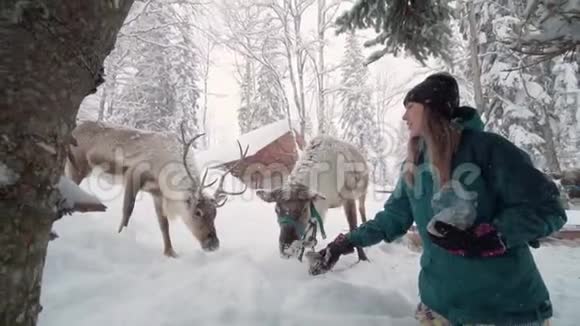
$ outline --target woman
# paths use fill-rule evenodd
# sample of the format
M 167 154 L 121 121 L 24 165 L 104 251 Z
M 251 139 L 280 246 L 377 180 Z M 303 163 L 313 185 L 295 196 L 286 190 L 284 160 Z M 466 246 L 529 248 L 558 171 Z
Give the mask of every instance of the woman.
M 556 185 L 534 167 L 527 154 L 499 135 L 482 131 L 483 126 L 474 108 L 459 107 L 459 95 L 457 83 L 451 75 L 438 73 L 430 76 L 411 90 L 404 99 L 405 113 L 403 118 L 407 123 L 410 134 L 407 159 L 395 190 L 376 217 L 347 234 L 341 234 L 324 249 L 313 256 L 319 257 L 311 263 L 310 274 L 321 274 L 331 269 L 342 254 L 352 253 L 355 246 L 367 247 L 383 241 L 390 242 L 404 235 L 414 222 L 424 245 L 420 262 L 419 289 L 421 301 L 416 314 L 422 325 L 546 325 L 553 312 L 548 292 L 530 251 L 530 245 L 537 246 L 538 240 L 561 228 L 567 220 Z M 432 199 L 442 188 L 455 191 L 455 198 L 470 196 L 475 220 L 466 229 L 445 221 L 445 217 L 433 210 Z M 455 205 L 452 199 L 447 205 Z

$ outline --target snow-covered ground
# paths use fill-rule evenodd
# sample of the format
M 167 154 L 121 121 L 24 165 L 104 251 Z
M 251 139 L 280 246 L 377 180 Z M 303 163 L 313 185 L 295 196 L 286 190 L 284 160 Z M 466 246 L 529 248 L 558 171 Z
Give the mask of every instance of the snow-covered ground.
M 107 212 L 66 216 L 55 224 L 55 230 L 61 237 L 50 243 L 45 269 L 41 301 L 44 307 L 40 315 L 39 326 L 110 326 L 261 325 L 281 325 L 285 326 L 324 325 L 417 325 L 412 315 L 418 302 L 417 281 L 420 255 L 402 244 L 381 244 L 365 250 L 372 262 L 353 265 L 357 255 L 347 256 L 340 260 L 333 272 L 316 277 L 308 276 L 306 265 L 294 260 L 284 260 L 279 257 L 277 246 L 278 228 L 272 206 L 261 202 L 252 191 L 229 201 L 220 211 L 216 222 L 221 243 L 220 250 L 211 254 L 202 252 L 198 244 L 185 230 L 181 221 L 171 224 L 172 237 L 179 259 L 163 257 L 161 237 L 150 196 L 141 193 L 128 228 L 118 235 L 116 231 L 120 219 L 122 195 L 120 185 L 108 190 L 95 192 L 109 208 Z M 555 309 L 554 326 L 577 326 L 580 322 L 580 249 L 560 246 L 545 246 L 533 252 L 550 290 Z M 326 228 L 330 239 L 347 228 L 341 208 L 330 211 Z M 383 205 L 384 197 L 370 200 L 367 206 L 369 217 Z M 572 219 L 580 225 L 580 214 L 575 210 Z M 90 191 L 95 188 L 85 181 L 82 186 Z

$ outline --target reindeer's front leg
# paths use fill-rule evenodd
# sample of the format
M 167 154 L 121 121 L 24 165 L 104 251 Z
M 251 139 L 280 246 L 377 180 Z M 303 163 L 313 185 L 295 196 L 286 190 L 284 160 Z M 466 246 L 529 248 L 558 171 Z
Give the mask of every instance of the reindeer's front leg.
M 137 194 L 141 189 L 145 183 L 147 178 L 145 169 L 137 167 L 132 168 L 128 169 L 125 175 L 125 184 L 123 206 L 123 217 L 118 229 L 119 234 L 122 231 L 123 227 L 127 227 L 134 208 L 135 203 Z
M 360 196 L 359 201 L 359 213 L 361 217 L 361 223 L 366 223 L 367 220 L 366 215 L 366 206 L 365 202 L 366 198 L 366 194 L 364 194 Z
M 172 247 L 169 231 L 169 225 L 167 217 L 164 213 L 162 207 L 162 198 L 158 195 L 153 195 L 156 213 L 158 220 L 163 239 L 164 251 L 164 255 L 170 257 L 176 258 L 177 255 Z
M 347 219 L 349 226 L 350 231 L 353 231 L 357 226 L 357 221 L 356 204 L 355 200 L 351 199 L 348 199 L 343 205 L 344 209 Z M 367 261 L 368 259 L 365 253 L 361 247 L 356 247 L 357 253 L 360 260 L 362 260 Z

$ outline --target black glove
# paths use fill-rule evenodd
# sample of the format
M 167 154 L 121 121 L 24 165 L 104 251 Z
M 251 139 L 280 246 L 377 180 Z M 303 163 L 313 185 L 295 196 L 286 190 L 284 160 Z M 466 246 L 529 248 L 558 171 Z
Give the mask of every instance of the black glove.
M 540 241 L 538 240 L 533 240 L 529 242 L 528 241 L 528 245 L 533 248 L 536 249 L 540 248 Z
M 309 271 L 310 275 L 316 275 L 324 273 L 330 270 L 336 263 L 341 255 L 355 252 L 354 251 L 354 247 L 345 235 L 341 233 L 323 249 L 317 252 L 309 253 L 306 254 L 310 264 Z
M 431 239 L 435 244 L 445 249 L 453 254 L 469 257 L 490 257 L 503 255 L 507 249 L 504 241 L 501 236 L 491 224 L 479 224 L 469 228 L 464 231 L 444 222 L 438 221 L 434 223 L 434 228 L 441 236 L 428 232 Z

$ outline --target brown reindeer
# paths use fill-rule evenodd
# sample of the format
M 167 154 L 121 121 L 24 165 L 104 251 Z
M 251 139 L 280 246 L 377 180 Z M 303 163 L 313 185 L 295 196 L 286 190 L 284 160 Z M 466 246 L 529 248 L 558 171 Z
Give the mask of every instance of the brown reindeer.
M 179 216 L 192 234 L 199 242 L 203 251 L 213 251 L 219 249 L 219 241 L 215 227 L 216 209 L 224 205 L 227 200 L 227 195 L 241 195 L 246 189 L 236 192 L 228 192 L 223 189 L 224 178 L 236 166 L 233 166 L 221 176 L 216 190 L 212 196 L 203 191 L 219 180 L 206 184 L 207 169 L 201 179 L 189 149 L 195 140 L 204 134 L 199 134 L 186 143 L 182 124 L 182 141 L 172 134 L 148 131 L 118 126 L 100 122 L 86 121 L 79 124 L 72 133 L 77 145 L 71 145 L 65 169 L 65 174 L 78 184 L 94 170 L 99 169 L 108 176 L 122 180 L 124 188 L 123 216 L 117 232 L 128 226 L 138 192 L 145 191 L 152 195 L 164 246 L 164 255 L 172 257 L 177 256 L 172 246 L 169 231 L 169 221 Z M 242 152 L 242 146 L 238 143 L 242 160 L 248 152 Z
M 272 190 L 260 189 L 256 193 L 263 201 L 275 203 L 275 210 L 280 227 L 279 242 L 280 255 L 284 258 L 289 258 L 296 254 L 294 243 L 302 238 L 312 217 L 318 214 L 323 222 L 328 209 L 343 206 L 350 231 L 357 227 L 357 217 L 356 200 L 359 200 L 359 211 L 362 221 L 366 222 L 365 201 L 369 179 L 369 170 L 365 158 L 355 146 L 330 136 L 318 136 L 310 141 L 283 186 Z M 362 248 L 357 248 L 359 260 L 368 260 Z M 322 228 L 323 224 L 317 227 Z

